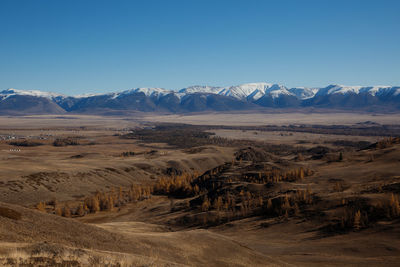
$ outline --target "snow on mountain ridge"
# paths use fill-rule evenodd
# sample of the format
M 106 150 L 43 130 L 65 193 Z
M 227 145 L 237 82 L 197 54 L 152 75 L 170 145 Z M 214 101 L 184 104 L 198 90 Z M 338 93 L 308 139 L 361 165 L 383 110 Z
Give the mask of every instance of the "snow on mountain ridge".
M 265 94 L 269 95 L 273 98 L 277 98 L 282 95 L 290 95 L 295 96 L 294 94 L 289 91 L 288 90 L 285 86 L 277 84 L 275 84 L 273 85 L 265 91 Z
M 272 86 L 273 86 L 273 84 L 267 83 L 246 83 L 248 84 L 243 84 L 241 85 L 228 87 L 221 91 L 220 94 L 226 96 L 231 96 L 239 99 L 243 99 L 256 100 L 260 98 L 264 95 L 266 90 Z
M 106 95 L 103 93 L 83 93 L 85 94 L 74 95 L 73 98 L 85 98 L 99 96 Z M 112 95 L 116 93 L 114 93 L 109 93 L 109 95 Z
M 158 98 L 168 94 L 173 94 L 179 98 L 191 94 L 197 93 L 214 94 L 233 97 L 240 100 L 255 101 L 266 95 L 276 99 L 282 95 L 293 96 L 301 100 L 312 98 L 317 95 L 321 96 L 325 95 L 340 94 L 369 94 L 373 96 L 395 96 L 400 95 L 400 87 L 388 86 L 348 86 L 335 84 L 320 88 L 314 88 L 300 87 L 288 88 L 282 85 L 262 82 L 259 83 L 248 83 L 240 85 L 227 87 L 199 86 L 193 86 L 181 89 L 177 91 L 160 88 L 135 88 L 123 91 L 109 93 L 91 94 L 87 94 L 72 96 L 75 98 L 85 98 L 97 96 L 106 96 L 115 99 L 127 95 L 137 93 L 142 93 L 150 97 Z M 0 91 L 1 98 L 4 99 L 14 95 L 26 95 L 40 97 L 44 97 L 49 99 L 64 98 L 68 96 L 62 94 L 35 90 L 21 90 L 12 88 L 6 90 Z
M 173 91 L 162 88 L 135 88 L 133 89 L 132 89 L 120 92 L 119 96 L 123 95 L 127 95 L 133 93 L 143 93 L 147 96 L 158 97 L 175 92 Z
M 364 93 L 369 94 L 373 96 L 378 96 L 384 93 L 392 93 L 390 92 L 394 90 L 393 95 L 395 95 L 396 91 L 396 87 L 390 86 L 354 86 L 338 85 L 334 84 L 323 88 L 319 88 L 316 94 L 319 95 L 323 95 L 342 94 L 344 95 L 349 93 L 356 94 Z
M 65 95 L 51 92 L 47 92 L 36 90 L 23 90 L 11 88 L 10 89 L 4 90 L 0 92 L 0 95 L 3 95 L 4 97 L 3 99 L 7 98 L 14 95 L 23 95 L 39 97 L 44 97 L 50 99 L 57 97 L 66 97 Z
M 387 93 L 387 91 L 390 91 L 394 88 L 390 86 L 373 86 L 371 87 L 364 87 L 360 89 L 360 92 L 366 92 L 374 96 L 379 95 L 383 93 Z
M 328 94 L 332 94 L 339 93 L 343 94 L 350 93 L 354 93 L 358 94 L 359 93 L 362 86 L 351 86 L 339 85 L 335 85 L 334 87 L 328 90 Z
M 225 88 L 223 87 L 204 86 L 195 85 L 197 86 L 192 86 L 178 90 L 178 93 L 184 94 L 197 93 L 205 93 L 220 94 L 220 90 L 221 91 Z
M 274 86 L 279 86 L 269 83 L 262 82 L 258 83 L 249 83 L 235 86 L 225 87 L 200 86 L 192 86 L 187 88 L 183 88 L 177 92 L 187 94 L 194 93 L 207 93 L 233 97 L 242 100 L 247 99 L 252 100 L 256 100 L 260 98 L 264 95 L 267 90 Z
M 318 92 L 319 88 L 314 88 L 298 87 L 288 89 L 289 93 L 290 92 L 294 95 L 299 99 L 303 100 L 308 99 L 314 97 L 317 92 Z

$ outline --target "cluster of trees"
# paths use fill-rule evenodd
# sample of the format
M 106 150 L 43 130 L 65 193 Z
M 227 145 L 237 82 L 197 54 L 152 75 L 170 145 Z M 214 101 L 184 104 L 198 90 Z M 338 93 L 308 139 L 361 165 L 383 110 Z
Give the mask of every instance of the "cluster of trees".
M 292 182 L 304 179 L 307 176 L 309 176 L 313 174 L 312 170 L 300 167 L 300 168 L 295 169 L 287 171 L 283 171 L 278 169 L 274 169 L 270 171 L 264 172 L 266 173 L 259 172 L 258 174 L 254 173 L 248 173 L 244 175 L 244 179 L 249 182 L 258 183 L 264 184 L 269 182 L 274 183 L 283 181 Z
M 24 140 L 20 140 L 12 141 L 8 143 L 9 145 L 25 147 L 32 147 L 44 145 L 44 143 L 31 140 L 26 140 L 26 139 Z
M 375 206 L 379 209 L 384 211 L 383 212 L 386 218 L 389 219 L 394 219 L 400 217 L 400 207 L 399 196 L 395 194 L 392 193 L 387 199 L 381 202 L 377 202 L 379 203 Z
M 394 137 L 396 138 L 390 137 L 389 137 L 381 140 L 376 143 L 376 148 L 379 149 L 383 149 L 391 146 L 395 144 L 400 144 L 400 137 Z
M 248 191 L 241 190 L 240 193 L 235 196 L 226 192 L 225 196 L 218 196 L 211 200 L 206 194 L 203 198 L 202 204 L 200 206 L 201 212 L 216 211 L 219 218 L 221 216 L 220 212 L 227 217 L 228 220 L 232 218 L 241 218 L 254 215 L 277 216 L 283 216 L 287 218 L 292 215 L 297 215 L 301 212 L 299 208 L 313 203 L 313 198 L 312 191 L 308 188 L 305 190 L 297 190 L 295 193 L 287 194 L 273 198 L 269 198 L 265 199 L 262 195 L 252 193 Z
M 345 190 L 346 186 L 345 185 L 342 181 L 339 181 L 335 182 L 335 183 L 333 187 L 333 191 L 337 192 L 341 192 Z
M 198 173 L 196 172 L 192 173 L 184 172 L 180 175 L 169 177 L 163 177 L 157 180 L 153 188 L 154 193 L 157 194 L 167 195 L 177 197 L 191 197 L 200 194 L 200 189 L 198 185 L 193 185 L 192 183 L 194 179 L 198 177 Z
M 208 194 L 204 195 L 202 205 L 201 203 L 200 209 L 201 211 L 206 212 L 212 210 L 214 210 L 218 212 L 228 212 L 235 213 L 237 209 L 236 201 L 235 197 L 230 194 L 230 193 L 226 192 L 224 196 L 216 196 L 215 198 L 210 200 L 207 195 Z M 244 196 L 245 194 L 242 189 L 239 195 Z M 250 195 L 250 192 L 246 192 L 249 193 Z
M 112 211 L 116 207 L 122 206 L 127 203 L 132 202 L 140 201 L 146 199 L 150 197 L 153 191 L 151 186 L 132 185 L 128 190 L 124 190 L 120 186 L 118 191 L 113 188 L 108 192 L 96 192 L 94 196 L 85 199 L 83 204 L 84 210 L 93 213 L 100 211 Z
M 297 125 L 279 126 L 269 125 L 267 126 L 237 126 L 239 127 L 231 126 L 221 126 L 218 128 L 231 129 L 242 129 L 246 130 L 269 131 L 299 132 L 322 134 L 346 135 L 365 136 L 382 136 L 397 135 L 399 129 L 397 125 L 377 125 L 369 126 L 361 125 L 357 126 L 351 125 L 352 126 L 342 125 Z M 214 125 L 214 129 L 216 128 Z
M 260 213 L 262 209 L 263 203 L 263 196 L 254 194 L 248 191 L 241 190 L 238 194 L 232 194 L 227 191 L 222 195 L 216 196 L 211 200 L 206 193 L 203 197 L 201 205 L 199 205 L 199 209 L 202 213 L 202 225 L 210 225 L 223 222 L 229 221 L 233 219 L 237 219 Z
M 340 220 L 339 228 L 343 230 L 347 230 L 352 229 L 356 231 L 366 227 L 372 223 L 382 219 L 386 219 L 390 220 L 395 219 L 400 217 L 400 207 L 399 196 L 392 194 L 385 200 L 374 204 L 365 203 L 361 205 L 362 200 L 354 201 L 343 200 L 341 204 L 345 206 Z
M 128 152 L 123 152 L 122 155 L 124 157 L 134 156 L 135 154 L 135 152 L 131 151 L 126 151 Z
M 36 208 L 40 211 L 45 212 L 46 210 L 46 203 L 44 202 L 39 202 L 36 206 Z
M 288 194 L 274 198 L 269 198 L 266 203 L 263 207 L 263 213 L 268 216 L 282 216 L 286 218 L 293 215 L 300 215 L 300 208 L 306 205 L 310 205 L 314 202 L 312 192 L 310 188 L 305 189 L 307 190 L 298 190 L 294 193 Z
M 229 147 L 247 147 L 256 144 L 263 147 L 263 149 L 272 153 L 280 153 L 298 149 L 296 147 L 288 145 L 277 145 L 249 140 L 232 139 L 221 137 L 207 131 L 212 129 L 221 128 L 216 126 L 215 127 L 201 126 L 165 124 L 166 125 L 159 125 L 152 129 L 140 129 L 128 134 L 122 135 L 121 138 L 130 139 L 138 139 L 146 143 L 164 143 L 177 148 L 190 148 L 208 145 L 215 145 Z
M 77 138 L 73 138 L 69 137 L 67 138 L 58 138 L 53 142 L 53 146 L 57 146 L 57 147 L 73 145 L 78 145 L 80 144 Z
M 226 192 L 225 195 L 216 195 L 212 198 L 206 194 L 202 197 L 202 201 L 198 208 L 202 213 L 201 221 L 203 225 L 209 225 L 252 216 L 259 216 L 278 217 L 282 219 L 286 219 L 292 216 L 299 216 L 306 206 L 314 204 L 315 198 L 310 188 L 303 190 L 298 190 L 292 193 L 287 194 L 271 198 L 265 198 L 261 195 L 254 194 L 248 191 L 241 190 L 240 193 L 233 194 Z M 373 205 L 362 199 L 342 199 L 341 204 L 343 208 L 338 220 L 328 226 L 333 231 L 341 230 L 353 230 L 357 231 L 367 227 L 372 223 L 382 219 L 392 220 L 400 217 L 400 203 L 399 196 L 392 194 L 384 201 Z
M 369 224 L 369 220 L 368 213 L 367 211 L 363 211 L 359 209 L 346 208 L 342 216 L 340 223 L 340 228 L 343 230 L 351 229 L 358 230 L 365 227 Z
M 46 204 L 45 202 L 39 202 L 36 206 L 37 209 L 44 212 L 51 211 L 57 215 L 67 217 L 76 217 L 83 216 L 89 213 L 95 213 L 99 211 L 113 211 L 115 207 L 120 207 L 127 203 L 139 201 L 149 198 L 153 192 L 153 188 L 150 186 L 133 185 L 126 190 L 121 187 L 117 190 L 114 188 L 107 192 L 102 192 L 98 191 L 92 196 L 86 198 L 82 201 L 72 204 L 67 202 L 65 203 L 60 203 L 55 200 L 53 200 Z

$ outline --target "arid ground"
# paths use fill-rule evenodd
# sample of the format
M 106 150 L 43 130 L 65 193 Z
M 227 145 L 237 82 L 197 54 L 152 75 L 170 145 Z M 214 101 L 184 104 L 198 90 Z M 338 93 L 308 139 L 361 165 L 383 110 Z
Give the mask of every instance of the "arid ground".
M 105 117 L 88 115 L 0 117 L 0 266 L 280 266 L 398 266 L 400 259 L 400 115 L 394 114 L 303 113 L 245 114 L 146 115 L 138 113 L 128 117 Z

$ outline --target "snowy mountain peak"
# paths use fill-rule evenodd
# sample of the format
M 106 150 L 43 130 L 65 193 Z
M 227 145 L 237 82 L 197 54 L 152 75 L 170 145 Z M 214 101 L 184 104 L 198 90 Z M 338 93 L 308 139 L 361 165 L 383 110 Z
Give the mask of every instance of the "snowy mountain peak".
M 281 96 L 282 95 L 289 95 L 296 96 L 288 90 L 285 86 L 277 84 L 274 84 L 265 90 L 265 94 L 270 96 L 273 98 L 277 98 Z
M 342 95 L 351 94 L 369 94 L 373 96 L 375 96 L 383 94 L 395 94 L 398 87 L 386 86 L 351 86 L 334 84 L 328 86 L 324 88 L 321 88 L 317 90 L 317 95 L 323 95 L 344 94 Z
M 143 93 L 147 96 L 156 96 L 168 94 L 172 92 L 173 91 L 162 88 L 134 88 L 136 89 L 127 90 L 122 92 L 121 94 L 141 93 Z
M 151 101 L 173 101 L 170 103 L 176 103 L 175 97 L 181 100 L 193 97 L 200 97 L 192 94 L 201 94 L 200 99 L 206 99 L 208 94 L 212 94 L 231 98 L 230 100 L 221 98 L 218 101 L 231 101 L 235 99 L 244 103 L 257 104 L 262 103 L 266 104 L 274 102 L 279 103 L 301 103 L 306 104 L 313 103 L 313 98 L 319 103 L 325 103 L 329 104 L 330 99 L 339 99 L 359 95 L 363 96 L 368 95 L 366 99 L 370 99 L 369 95 L 377 98 L 372 101 L 398 101 L 400 94 L 400 87 L 388 86 L 350 86 L 334 84 L 321 88 L 314 88 L 300 87 L 288 88 L 284 85 L 261 82 L 257 83 L 249 83 L 227 87 L 201 86 L 192 86 L 176 91 L 160 88 L 135 88 L 127 90 L 102 94 L 87 94 L 71 97 L 56 93 L 46 92 L 35 90 L 27 90 L 9 89 L 0 91 L 0 102 L 12 96 L 30 96 L 46 98 L 55 102 L 63 107 L 70 108 L 70 106 L 81 101 L 89 101 L 93 97 L 97 97 L 97 101 L 110 101 L 110 103 L 115 103 L 127 96 L 137 94 L 143 94 L 147 97 L 151 98 Z M 171 97 L 164 98 L 162 97 L 170 94 Z M 356 101 L 362 101 L 361 99 Z
M 193 93 L 204 93 L 219 94 L 221 90 L 225 89 L 222 87 L 205 86 L 201 86 L 197 85 L 196 86 L 192 86 L 179 90 L 178 93 L 188 94 Z
M 158 98 L 159 97 L 167 94 L 174 93 L 174 91 L 169 90 L 162 88 L 135 88 L 131 89 L 118 92 L 112 93 L 107 94 L 110 95 L 112 99 L 114 99 L 128 95 L 138 93 L 142 93 L 147 96 L 150 97 L 154 97 Z
M 256 100 L 264 95 L 266 90 L 272 86 L 272 84 L 268 83 L 246 83 L 248 84 L 243 84 L 241 85 L 228 87 L 221 90 L 219 94 L 221 95 L 234 97 L 240 99 Z
M 14 95 L 24 95 L 29 96 L 42 97 L 50 99 L 57 97 L 65 97 L 65 95 L 59 94 L 57 93 L 47 92 L 36 90 L 23 90 L 11 88 L 10 89 L 4 90 L 0 92 L 0 96 L 1 94 L 3 97 L 3 99 Z
M 310 88 L 300 87 L 296 87 L 294 88 L 290 88 L 289 91 L 299 99 L 303 100 L 311 98 L 315 96 L 319 89 L 320 88 Z

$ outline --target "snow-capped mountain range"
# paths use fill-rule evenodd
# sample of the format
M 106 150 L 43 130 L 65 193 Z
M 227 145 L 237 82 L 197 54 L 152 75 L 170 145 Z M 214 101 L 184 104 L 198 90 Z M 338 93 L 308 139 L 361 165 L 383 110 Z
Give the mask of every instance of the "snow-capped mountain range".
M 400 110 L 400 86 L 355 86 L 331 85 L 321 88 L 313 88 L 301 87 L 289 88 L 282 85 L 269 83 L 249 83 L 236 86 L 223 87 L 203 86 L 191 86 L 177 91 L 160 88 L 138 88 L 117 92 L 101 94 L 87 94 L 75 96 L 68 96 L 61 94 L 32 90 L 26 90 L 8 89 L 0 92 L 0 113 L 7 113 L 23 112 L 44 113 L 83 112 L 92 112 L 96 110 L 128 110 L 151 111 L 185 112 L 215 110 L 238 110 L 270 107 L 275 108 L 293 108 L 308 107 L 331 108 L 343 108 L 347 109 L 362 108 L 367 109 L 383 107 L 393 109 Z

